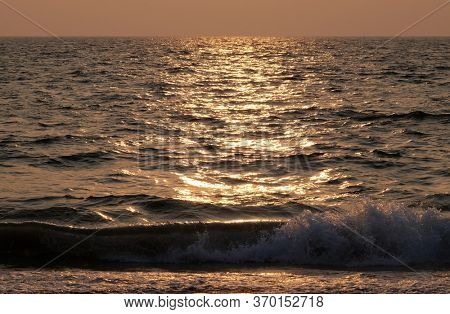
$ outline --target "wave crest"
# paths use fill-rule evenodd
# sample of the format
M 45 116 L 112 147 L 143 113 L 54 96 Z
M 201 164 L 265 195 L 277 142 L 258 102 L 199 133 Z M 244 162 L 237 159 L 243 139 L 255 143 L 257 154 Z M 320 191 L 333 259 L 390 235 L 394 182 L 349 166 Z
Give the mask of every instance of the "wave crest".
M 379 203 L 366 202 L 346 212 L 317 212 L 305 211 L 276 230 L 271 234 L 261 237 L 256 243 L 239 245 L 226 250 L 210 250 L 211 244 L 207 233 L 201 235 L 198 241 L 186 250 L 173 252 L 170 260 L 174 261 L 185 260 L 200 262 L 212 262 L 245 263 L 251 262 L 264 263 L 281 263 L 305 265 L 342 266 L 372 266 L 399 265 L 398 258 L 404 263 L 419 264 L 446 264 L 450 262 L 450 230 L 449 223 L 439 211 L 433 209 L 423 210 L 412 209 L 405 206 Z
M 271 221 L 228 223 L 204 223 L 166 224 L 147 226 L 116 227 L 101 229 L 81 229 L 33 223 L 23 224 L 0 224 L 0 256 L 3 261 L 10 260 L 17 262 L 38 262 L 48 260 L 70 248 L 58 262 L 84 265 L 111 263 L 118 265 L 130 263 L 139 264 L 184 264 L 203 263 L 240 264 L 257 263 L 343 267 L 366 266 L 399 266 L 403 263 L 411 265 L 450 265 L 450 224 L 444 214 L 434 209 L 415 209 L 402 205 L 369 202 L 365 202 L 345 211 L 316 211 L 306 210 L 287 222 Z

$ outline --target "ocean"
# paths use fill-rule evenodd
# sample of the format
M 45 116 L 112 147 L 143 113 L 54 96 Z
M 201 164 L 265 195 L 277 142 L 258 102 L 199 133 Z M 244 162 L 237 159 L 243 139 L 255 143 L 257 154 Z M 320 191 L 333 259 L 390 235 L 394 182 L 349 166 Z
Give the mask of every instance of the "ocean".
M 215 37 L 203 38 L 0 38 L 0 266 L 1 292 L 353 292 L 450 292 L 450 255 L 450 38 L 285 38 Z

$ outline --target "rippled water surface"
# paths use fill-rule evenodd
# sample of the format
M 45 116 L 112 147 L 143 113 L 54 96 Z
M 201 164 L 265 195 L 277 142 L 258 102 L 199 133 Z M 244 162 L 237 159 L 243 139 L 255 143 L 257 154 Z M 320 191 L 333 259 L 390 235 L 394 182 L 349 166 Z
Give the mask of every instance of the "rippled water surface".
M 198 268 L 188 269 L 137 269 L 130 271 L 111 271 L 64 269 L 34 272 L 24 269 L 19 269 L 13 272 L 7 269 L 0 269 L 0 276 L 2 283 L 0 289 L 1 293 L 129 293 L 133 294 L 144 293 L 257 293 L 296 293 L 301 294 L 312 293 L 316 294 L 333 293 L 448 293 L 448 271 L 436 271 L 419 274 L 393 271 L 363 272 L 351 272 L 339 270 L 335 271 L 285 268 L 277 269 L 260 267 L 254 268 L 228 268 L 222 269 L 213 267 L 205 269 Z M 49 286 L 48 282 L 54 283 Z
M 450 180 L 449 164 L 450 112 L 450 42 L 449 38 L 399 39 L 384 44 L 385 39 L 361 39 L 195 38 L 190 39 L 138 38 L 64 39 L 0 39 L 0 204 L 1 234 L 16 240 L 0 245 L 1 252 L 14 252 L 18 257 L 25 251 L 44 259 L 53 256 L 92 230 L 108 229 L 94 236 L 70 258 L 87 256 L 112 261 L 178 262 L 183 260 L 217 262 L 273 262 L 323 265 L 386 264 L 386 256 L 355 238 L 341 223 L 346 224 L 409 262 L 430 264 L 449 261 L 450 235 L 448 219 Z M 149 242 L 148 233 L 157 234 L 158 246 Z M 209 239 L 196 239 L 205 230 L 209 232 Z M 178 226 L 177 222 L 191 222 L 189 226 Z M 109 251 L 107 242 L 118 246 Z M 431 207 L 441 211 L 424 211 Z

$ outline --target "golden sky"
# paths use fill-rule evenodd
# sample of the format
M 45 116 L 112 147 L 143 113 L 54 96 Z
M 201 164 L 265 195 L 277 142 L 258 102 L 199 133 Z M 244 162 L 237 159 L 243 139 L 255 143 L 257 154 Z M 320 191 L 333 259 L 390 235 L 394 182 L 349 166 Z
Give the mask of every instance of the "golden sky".
M 445 0 L 0 0 L 0 36 L 30 36 L 49 35 L 1 3 L 6 2 L 51 32 L 61 36 L 150 36 L 245 35 L 316 36 L 389 36 L 397 34 L 443 3 Z M 404 34 L 415 36 L 450 36 L 450 3 Z

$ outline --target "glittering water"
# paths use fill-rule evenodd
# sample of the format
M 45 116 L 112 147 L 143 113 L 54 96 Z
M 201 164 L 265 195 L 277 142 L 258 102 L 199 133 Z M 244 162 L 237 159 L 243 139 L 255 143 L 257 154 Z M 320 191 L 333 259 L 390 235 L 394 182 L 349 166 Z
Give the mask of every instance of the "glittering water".
M 13 272 L 9 269 L 0 269 L 0 276 L 2 283 L 0 289 L 2 293 L 163 293 L 290 293 L 304 294 L 309 293 L 321 294 L 328 293 L 448 293 L 449 289 L 448 279 L 450 275 L 448 271 L 432 271 L 425 273 L 417 274 L 409 272 L 387 271 L 352 272 L 340 270 L 321 270 L 290 268 L 283 267 L 278 269 L 261 267 L 249 268 L 212 267 L 206 269 L 198 267 L 188 269 L 168 268 L 121 270 L 117 271 L 64 269 L 60 270 L 45 270 L 41 272 L 31 272 L 26 269 L 20 269 Z
M 384 39 L 302 39 L 246 38 L 140 39 L 134 38 L 94 39 L 85 38 L 60 41 L 48 39 L 0 39 L 0 216 L 3 223 L 0 232 L 13 240 L 0 247 L 19 259 L 24 250 L 39 260 L 53 256 L 93 230 L 108 228 L 88 240 L 70 259 L 88 256 L 108 261 L 159 262 L 199 261 L 216 262 L 267 262 L 321 265 L 385 265 L 390 258 L 363 243 L 340 225 L 344 222 L 411 263 L 449 263 L 450 231 L 445 211 L 449 209 L 450 43 L 449 38 L 399 39 L 383 45 Z M 158 246 L 148 239 L 148 233 L 157 236 Z M 206 230 L 210 239 L 196 237 Z M 424 211 L 431 206 L 445 212 Z M 190 222 L 189 226 L 174 224 Z

